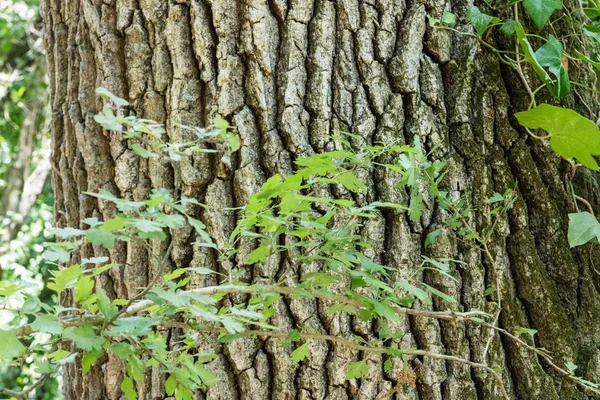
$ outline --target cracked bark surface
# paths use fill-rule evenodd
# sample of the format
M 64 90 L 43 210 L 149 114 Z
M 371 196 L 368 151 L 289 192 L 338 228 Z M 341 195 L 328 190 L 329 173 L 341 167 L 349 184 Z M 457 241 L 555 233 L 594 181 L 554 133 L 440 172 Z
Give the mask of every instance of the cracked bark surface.
M 557 365 L 572 360 L 587 379 L 600 382 L 599 275 L 592 261 L 600 254 L 597 246 L 569 252 L 566 215 L 576 209 L 566 185 L 567 169 L 543 142 L 531 140 L 517 125 L 512 114 L 526 108 L 530 99 L 517 76 L 474 40 L 428 27 L 426 13 L 438 17 L 450 9 L 462 23 L 469 1 L 422 0 L 46 0 L 43 6 L 53 111 L 53 175 L 57 227 L 82 227 L 81 218 L 110 219 L 117 211 L 112 205 L 81 193 L 104 189 L 124 198 L 144 200 L 153 188 L 170 188 L 175 194 L 226 207 L 242 206 L 271 174 L 290 175 L 295 158 L 332 148 L 331 130 L 349 131 L 359 136 L 352 144 L 405 144 L 417 134 L 428 148 L 441 144 L 433 155 L 448 160 L 445 189 L 458 195 L 467 192 L 473 208 L 485 210 L 489 196 L 516 186 L 518 199 L 492 240 L 493 264 L 477 249 L 445 229 L 431 248 L 423 249 L 424 236 L 441 225 L 444 215 L 425 192 L 426 209 L 419 223 L 410 223 L 404 214 L 389 212 L 366 224 L 362 233 L 375 244 L 368 255 L 395 269 L 395 280 L 414 274 L 422 256 L 450 257 L 467 262 L 455 266 L 457 281 L 425 272 L 422 280 L 460 300 L 460 309 L 495 311 L 493 303 L 481 293 L 499 279 L 503 308 L 499 325 L 512 332 L 523 326 L 537 329 L 536 344 L 552 352 Z M 312 342 L 310 356 L 298 366 L 276 341 L 244 338 L 223 346 L 207 334 L 204 349 L 217 349 L 218 357 L 209 364 L 221 382 L 196 396 L 200 399 L 375 399 L 407 380 L 400 364 L 383 373 L 383 359 L 326 343 Z M 585 393 L 553 375 L 535 355 L 496 335 L 484 360 L 488 332 L 477 326 L 407 316 L 395 324 L 407 334 L 396 346 L 423 348 L 501 367 L 506 388 L 515 399 L 587 399 Z M 218 115 L 237 126 L 243 147 L 230 158 L 200 153 L 175 165 L 136 156 L 119 134 L 104 131 L 92 120 L 103 104 L 93 91 L 99 85 L 130 101 L 130 114 L 166 123 L 169 140 L 178 143 L 190 135 L 177 124 L 204 126 Z M 396 399 L 499 399 L 500 391 L 493 378 L 463 365 L 428 358 L 410 361 L 418 380 L 392 395 Z M 131 297 L 158 272 L 156 260 L 140 242 L 119 243 L 111 252 L 87 244 L 76 258 L 107 255 L 123 266 L 98 277 L 98 284 L 112 296 Z M 328 315 L 322 301 L 281 300 L 273 323 L 287 330 L 301 324 L 323 333 L 369 339 L 375 336 L 376 326 L 341 314 Z M 107 355 L 83 378 L 78 363 L 65 367 L 65 399 L 121 399 L 122 363 Z M 202 265 L 216 268 L 215 253 L 195 245 L 191 227 L 170 232 L 174 244 L 170 259 L 172 268 Z M 407 196 L 385 172 L 358 173 L 370 189 L 354 199 L 361 203 L 377 200 L 406 202 Z M 266 265 L 243 265 L 254 243 L 245 242 L 234 264 L 247 282 L 265 282 L 277 276 L 291 261 L 275 255 Z M 226 241 L 235 224 L 235 213 L 194 210 L 194 216 L 202 220 L 218 246 Z M 137 388 L 142 399 L 164 399 L 164 374 L 156 367 Z M 589 171 L 577 171 L 576 192 L 598 206 L 600 188 Z M 345 382 L 346 365 L 366 356 L 370 367 L 366 378 Z M 207 276 L 193 276 L 189 288 L 217 283 Z M 492 223 L 482 212 L 472 216 L 479 230 Z M 292 280 L 318 266 L 293 266 Z M 154 243 L 151 251 L 161 259 L 168 243 Z M 450 305 L 435 298 L 432 309 L 446 310 Z M 164 332 L 174 345 L 179 332 Z

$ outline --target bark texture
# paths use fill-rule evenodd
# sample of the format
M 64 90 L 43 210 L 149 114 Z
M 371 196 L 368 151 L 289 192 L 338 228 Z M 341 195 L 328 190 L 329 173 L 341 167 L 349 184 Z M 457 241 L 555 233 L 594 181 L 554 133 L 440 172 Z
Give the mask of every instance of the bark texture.
M 536 344 L 551 351 L 558 365 L 572 359 L 588 379 L 600 381 L 599 275 L 593 261 L 599 254 L 597 246 L 570 252 L 567 240 L 567 213 L 576 210 L 566 182 L 567 169 L 543 142 L 530 140 L 518 127 L 512 113 L 525 109 L 530 99 L 515 73 L 503 68 L 496 57 L 472 39 L 429 28 L 426 15 L 440 16 L 448 9 L 458 15 L 460 25 L 470 1 L 423 0 L 46 0 L 43 9 L 52 97 L 54 147 L 52 156 L 57 227 L 82 227 L 81 218 L 109 219 L 117 211 L 109 204 L 81 194 L 104 189 L 129 199 L 144 200 L 153 188 L 165 188 L 212 205 L 242 206 L 271 174 L 289 175 L 295 158 L 332 148 L 328 134 L 335 129 L 358 134 L 355 145 L 374 143 L 405 144 L 418 134 L 428 147 L 441 143 L 434 156 L 449 160 L 444 188 L 458 195 L 467 192 L 474 209 L 486 210 L 488 197 L 516 186 L 518 199 L 492 241 L 496 269 L 476 247 L 459 241 L 445 229 L 432 248 L 424 249 L 424 235 L 439 226 L 445 215 L 429 201 L 420 223 L 410 223 L 404 214 L 387 213 L 366 225 L 363 234 L 375 243 L 370 255 L 394 268 L 396 280 L 414 273 L 422 254 L 460 259 L 455 271 L 458 282 L 426 272 L 423 280 L 460 300 L 460 308 L 495 311 L 492 301 L 481 294 L 499 279 L 503 308 L 499 324 L 512 332 L 523 326 L 537 329 Z M 500 399 L 500 392 L 492 377 L 458 364 L 425 358 L 411 361 L 417 380 L 397 365 L 388 373 L 383 373 L 383 358 L 367 356 L 371 372 L 359 381 L 344 382 L 347 364 L 365 356 L 333 344 L 311 343 L 311 356 L 298 366 L 289 359 L 290 352 L 271 340 L 240 339 L 222 347 L 208 335 L 204 347 L 217 349 L 219 355 L 210 365 L 221 381 L 196 397 L 200 399 L 378 399 L 389 393 L 396 399 L 451 400 Z M 167 123 L 169 140 L 179 142 L 187 136 L 176 124 L 204 126 L 219 114 L 236 126 L 244 144 L 232 158 L 197 154 L 175 165 L 138 158 L 119 135 L 105 131 L 92 120 L 103 104 L 93 91 L 99 85 L 130 101 L 130 113 Z M 515 399 L 586 399 L 586 395 L 552 374 L 543 361 L 513 343 L 495 336 L 486 357 L 490 365 L 501 367 L 506 387 Z M 440 352 L 482 362 L 489 333 L 479 327 L 408 317 L 397 324 L 407 334 L 396 345 Z M 82 249 L 81 257 L 108 255 L 123 266 L 99 277 L 98 284 L 113 295 L 127 298 L 149 282 L 156 272 L 155 258 L 139 243 L 118 244 L 111 252 L 89 246 Z M 374 337 L 376 326 L 341 315 L 328 316 L 320 301 L 281 300 L 275 323 L 285 329 L 301 325 L 334 335 Z M 120 399 L 123 364 L 107 355 L 83 378 L 78 365 L 68 365 L 65 374 L 65 399 Z M 172 268 L 195 264 L 215 267 L 215 255 L 209 250 L 192 246 L 195 238 L 190 227 L 173 231 Z M 370 190 L 356 201 L 406 201 L 407 195 L 389 175 L 361 173 Z M 290 261 L 284 257 L 250 268 L 242 262 L 253 243 L 246 243 L 235 265 L 250 283 L 276 277 Z M 217 245 L 224 242 L 235 225 L 234 213 L 195 210 L 195 215 L 203 220 Z M 163 399 L 165 375 L 156 367 L 138 388 L 142 399 Z M 587 171 L 577 171 L 576 192 L 597 206 L 600 189 Z M 477 212 L 474 220 L 480 230 L 491 224 L 484 212 Z M 152 250 L 159 258 L 166 250 L 167 243 L 155 243 Z M 298 275 L 317 267 L 304 264 L 293 269 Z M 446 309 L 449 305 L 435 298 L 433 309 Z M 190 286 L 210 284 L 198 275 Z M 177 331 L 167 332 L 172 343 L 177 340 Z

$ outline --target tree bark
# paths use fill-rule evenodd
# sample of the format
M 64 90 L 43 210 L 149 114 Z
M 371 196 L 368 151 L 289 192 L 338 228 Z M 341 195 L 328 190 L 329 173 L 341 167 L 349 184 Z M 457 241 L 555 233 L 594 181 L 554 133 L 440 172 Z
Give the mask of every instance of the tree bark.
M 369 255 L 393 268 L 395 280 L 416 273 L 422 254 L 463 260 L 453 271 L 458 281 L 425 272 L 422 280 L 460 300 L 461 309 L 495 311 L 495 294 L 484 298 L 483 291 L 491 285 L 500 293 L 502 306 L 499 326 L 513 332 L 522 327 L 536 328 L 535 345 L 550 350 L 557 365 L 573 360 L 587 379 L 600 382 L 599 275 L 593 261 L 600 254 L 595 244 L 570 252 L 567 237 L 567 213 L 577 210 L 567 182 L 568 169 L 544 142 L 532 140 L 518 126 L 512 113 L 526 109 L 530 99 L 516 73 L 502 66 L 496 55 L 481 47 L 475 39 L 428 27 L 426 15 L 438 16 L 451 8 L 463 25 L 467 2 L 400 0 L 359 1 L 355 0 L 138 0 L 47 0 L 43 7 L 53 112 L 53 181 L 57 227 L 87 227 L 79 221 L 86 217 L 111 218 L 116 211 L 110 204 L 82 194 L 104 189 L 125 198 L 144 200 L 153 188 L 168 188 L 178 196 L 194 197 L 209 205 L 241 206 L 271 174 L 290 175 L 296 158 L 332 148 L 331 130 L 349 131 L 359 136 L 352 144 L 405 144 L 417 134 L 429 149 L 440 143 L 433 157 L 448 160 L 445 189 L 458 196 L 468 192 L 478 230 L 490 226 L 488 198 L 516 187 L 517 202 L 500 224 L 490 248 L 495 259 L 492 264 L 475 245 L 463 242 L 445 228 L 433 247 L 424 249 L 424 236 L 441 226 L 445 216 L 430 200 L 419 223 L 410 222 L 405 214 L 390 212 L 367 224 L 361 233 L 374 244 Z M 311 357 L 296 365 L 276 340 L 240 339 L 223 346 L 207 335 L 205 349 L 217 348 L 218 357 L 209 365 L 221 381 L 198 395 L 197 399 L 382 399 L 388 394 L 397 399 L 500 399 L 499 387 L 492 376 L 460 364 L 426 358 L 413 358 L 405 372 L 400 363 L 384 374 L 383 359 L 322 342 L 310 342 Z M 401 348 L 417 347 L 500 367 L 506 388 L 514 399 L 588 399 L 571 383 L 555 376 L 543 360 L 513 342 L 495 335 L 487 352 L 488 331 L 478 326 L 408 316 L 397 324 L 407 334 L 395 344 Z M 188 134 L 176 124 L 204 126 L 218 115 L 237 126 L 243 145 L 231 158 L 198 154 L 175 165 L 137 157 L 119 134 L 106 132 L 92 120 L 103 104 L 93 91 L 99 85 L 130 101 L 130 114 L 166 123 L 170 142 L 179 142 Z M 123 266 L 99 277 L 98 284 L 114 296 L 131 297 L 153 277 L 158 267 L 149 251 L 139 243 L 119 243 L 111 252 L 88 245 L 81 249 L 81 257 L 108 255 Z M 376 326 L 344 315 L 328 316 L 321 301 L 281 300 L 275 324 L 286 330 L 302 324 L 319 332 L 348 337 L 375 338 Z M 78 363 L 65 367 L 64 399 L 120 399 L 123 365 L 109 354 L 83 378 Z M 217 268 L 213 252 L 192 245 L 195 233 L 188 227 L 171 232 L 173 269 L 195 264 Z M 376 200 L 406 202 L 407 195 L 389 175 L 379 172 L 361 174 L 370 191 L 355 198 L 360 204 Z M 236 222 L 234 213 L 195 210 L 218 245 L 226 241 Z M 290 262 L 283 256 L 270 265 L 235 266 L 249 282 L 267 282 Z M 591 173 L 578 168 L 574 190 L 597 208 L 600 188 Z M 164 374 L 156 367 L 137 388 L 142 399 L 164 398 Z M 346 366 L 360 357 L 368 358 L 369 374 L 360 380 L 345 381 Z M 214 283 L 208 278 L 194 276 L 190 288 Z M 151 251 L 160 258 L 166 250 L 167 243 L 157 243 Z M 446 310 L 449 305 L 435 298 L 432 309 Z M 311 265 L 295 268 L 297 274 L 310 271 Z M 177 342 L 178 331 L 168 333 L 171 343 Z M 532 86 L 536 78 L 526 71 Z

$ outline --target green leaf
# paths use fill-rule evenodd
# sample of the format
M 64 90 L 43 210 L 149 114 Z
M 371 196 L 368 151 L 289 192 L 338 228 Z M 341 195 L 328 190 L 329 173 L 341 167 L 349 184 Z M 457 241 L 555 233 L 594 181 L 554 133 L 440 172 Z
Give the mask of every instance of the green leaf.
M 98 287 L 96 291 L 97 297 L 97 304 L 100 311 L 106 319 L 110 319 L 119 312 L 117 307 L 111 305 L 111 302 L 103 288 Z
M 583 54 L 578 51 L 576 51 L 577 54 L 579 59 L 583 61 L 587 62 L 595 68 L 595 69 L 600 71 L 600 62 L 595 61 L 593 60 L 589 57 Z
M 405 281 L 398 281 L 394 283 L 397 284 L 395 285 L 405 290 L 409 293 L 413 295 L 421 301 L 426 304 L 431 304 L 431 300 L 428 296 L 426 292 L 419 288 Z
M 172 375 L 170 375 L 168 379 L 165 382 L 165 391 L 167 395 L 172 396 L 174 393 L 177 386 L 177 382 L 176 378 Z
M 548 70 L 556 77 L 557 82 L 554 86 L 554 94 L 558 97 L 566 96 L 570 91 L 570 84 L 568 72 L 562 62 L 563 50 L 562 45 L 551 33 L 547 42 L 533 54 L 541 66 L 548 67 Z
M 103 87 L 99 87 L 95 89 L 96 94 L 97 94 L 104 98 L 108 98 L 109 99 L 118 107 L 126 106 L 130 104 L 125 100 L 113 94 L 109 91 Z
M 134 143 L 135 144 L 131 144 L 131 148 L 134 152 L 134 153 L 143 158 L 156 157 L 159 155 L 147 150 L 139 145 Z
M 577 365 L 570 361 L 567 361 L 565 364 L 566 367 L 569 373 L 573 373 L 578 367 Z
M 291 354 L 291 357 L 293 361 L 297 363 L 304 360 L 309 353 L 308 343 L 304 343 L 304 344 L 295 349 Z
M 346 378 L 347 380 L 354 379 L 358 379 L 362 377 L 367 374 L 369 369 L 367 364 L 365 360 L 360 361 L 354 362 L 350 364 L 347 371 Z
M 109 232 L 116 231 L 120 230 L 124 228 L 127 222 L 128 221 L 124 218 L 114 218 L 106 221 L 101 224 L 100 228 L 102 231 Z
M 577 213 L 573 213 L 569 214 L 568 236 L 568 240 L 571 248 L 585 244 L 595 238 L 600 242 L 600 224 L 595 216 L 588 212 L 581 212 Z
M 442 231 L 441 229 L 437 229 L 431 232 L 427 235 L 424 243 L 424 247 L 427 248 L 435 243 L 435 241 L 437 237 Z
M 122 383 L 121 388 L 123 392 L 125 395 L 126 400 L 137 400 L 137 393 L 135 388 L 133 382 L 129 376 L 125 376 Z
M 449 12 L 444 12 L 444 13 L 441 18 L 441 22 L 448 26 L 453 27 L 456 25 L 456 19 L 455 15 Z
M 457 303 L 457 300 L 443 292 L 431 286 L 424 283 L 422 283 L 430 292 L 450 303 Z
M 516 21 L 512 19 L 508 19 L 501 25 L 500 30 L 501 32 L 507 36 L 511 36 L 515 34 L 516 30 L 515 28 L 517 23 Z
M 247 259 L 247 263 L 251 265 L 252 264 L 254 264 L 258 262 L 265 262 L 270 253 L 270 251 L 268 247 L 263 245 L 264 246 L 260 246 L 254 250 L 248 255 Z
M 45 314 L 47 315 L 38 315 L 34 321 L 31 326 L 34 331 L 36 331 L 53 334 L 61 334 L 63 329 L 62 324 L 58 321 L 54 315 Z
M 600 169 L 592 155 L 600 155 L 600 132 L 595 123 L 576 113 L 574 110 L 553 106 L 546 104 L 542 104 L 527 111 L 516 113 L 515 116 L 520 124 L 528 128 L 535 129 L 539 128 L 543 129 L 551 135 L 550 142 L 552 149 L 564 158 L 576 158 L 580 163 L 589 168 L 595 170 Z
M 47 284 L 48 288 L 55 291 L 59 293 L 66 288 L 71 287 L 82 274 L 83 272 L 79 265 L 74 265 L 68 268 L 51 272 L 53 275 L 53 281 Z
M 587 36 L 593 39 L 598 43 L 600 43 L 600 27 L 593 25 L 585 25 L 583 28 L 583 33 Z
M 81 360 L 82 368 L 82 373 L 84 377 L 89 371 L 97 359 L 101 357 L 104 354 L 103 351 L 95 350 L 94 351 L 88 352 L 82 357 L 82 362 Z
M 482 13 L 477 6 L 472 6 L 467 9 L 466 17 L 468 21 L 472 23 L 480 37 L 483 36 L 488 27 L 492 23 L 497 23 L 501 21 L 498 18 Z
M 18 339 L 14 331 L 8 331 L 0 330 L 0 360 L 9 360 L 18 357 L 24 353 L 26 349 L 21 343 Z
M 521 24 L 517 22 L 514 26 L 517 37 L 518 42 L 520 46 L 523 51 L 523 56 L 524 60 L 530 64 L 540 79 L 545 83 L 549 90 L 554 91 L 552 83 L 550 77 L 546 71 L 539 63 L 535 56 L 532 48 L 528 40 L 523 28 Z
M 125 318 L 119 318 L 114 321 L 114 325 L 107 333 L 114 336 L 147 336 L 152 327 L 162 321 L 158 318 L 140 317 L 127 317 Z
M 96 350 L 101 351 L 104 343 L 104 339 L 96 335 L 93 327 L 89 325 L 83 325 L 85 326 L 66 328 L 63 334 L 65 338 L 73 340 L 77 346 L 81 349 L 88 351 Z
M 112 233 L 101 230 L 99 229 L 93 228 L 86 231 L 86 235 L 87 241 L 95 245 L 100 245 L 106 249 L 110 249 L 114 247 L 115 237 Z
M 88 299 L 92 295 L 94 287 L 94 281 L 89 275 L 80 276 L 75 283 L 74 288 L 74 301 L 81 303 Z
M 338 182 L 344 186 L 347 189 L 352 192 L 358 192 L 362 191 L 366 189 L 366 187 L 363 182 L 358 179 L 350 170 L 341 174 L 337 178 Z
M 542 29 L 547 22 L 554 11 L 562 8 L 562 4 L 561 0 L 523 0 L 523 6 L 532 20 L 538 28 L 538 29 Z

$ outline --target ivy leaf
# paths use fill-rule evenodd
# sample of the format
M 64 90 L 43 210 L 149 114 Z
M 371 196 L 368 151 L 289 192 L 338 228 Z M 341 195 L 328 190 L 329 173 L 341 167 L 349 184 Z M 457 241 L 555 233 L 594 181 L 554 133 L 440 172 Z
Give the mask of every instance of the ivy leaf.
M 501 32 L 507 36 L 511 36 L 515 34 L 517 21 L 516 21 L 512 19 L 508 19 L 501 25 L 500 30 Z
M 368 366 L 365 360 L 361 360 L 363 361 L 354 362 L 350 364 L 347 371 L 346 378 L 347 380 L 360 378 L 368 373 Z
M 293 361 L 297 363 L 304 360 L 309 353 L 308 343 L 304 343 L 304 344 L 295 349 L 291 354 L 291 357 Z
M 492 23 L 498 23 L 501 21 L 496 17 L 494 17 L 481 12 L 477 6 L 472 6 L 467 9 L 466 17 L 468 21 L 472 23 L 480 37 L 483 36 L 488 27 Z
M 600 27 L 598 27 L 594 25 L 585 25 L 583 28 L 583 33 L 587 36 L 593 39 L 598 43 L 600 43 Z
M 597 70 L 600 70 L 600 62 L 595 61 L 593 60 L 589 57 L 577 51 L 576 52 L 577 54 L 579 59 L 583 61 L 587 62 L 591 65 Z
M 594 238 L 600 241 L 600 224 L 594 215 L 588 212 L 581 212 L 569 214 L 568 236 L 568 240 L 571 248 L 585 244 Z
M 565 158 L 575 158 L 583 165 L 593 170 L 598 170 L 600 169 L 592 155 L 600 155 L 600 131 L 594 122 L 580 115 L 573 110 L 544 104 L 540 105 L 527 111 L 516 113 L 515 116 L 521 125 L 533 129 L 542 128 L 551 135 L 550 142 L 552 149 L 561 156 Z
M 554 11 L 562 8 L 562 4 L 561 0 L 523 0 L 523 6 L 532 20 L 538 28 L 538 29 L 542 29 Z
M 528 40 L 524 30 L 521 24 L 518 21 L 514 26 L 517 37 L 518 42 L 520 46 L 523 51 L 523 56 L 524 60 L 530 64 L 538 76 L 546 85 L 548 89 L 553 90 L 552 86 L 552 82 L 549 75 L 546 71 L 539 63 L 535 56 L 532 48 Z
M 557 82 L 554 86 L 554 94 L 558 97 L 566 96 L 570 91 L 570 85 L 568 72 L 562 61 L 563 49 L 562 45 L 551 33 L 547 42 L 533 54 L 541 66 L 548 67 L 548 70 L 557 78 Z
M 18 357 L 25 352 L 25 348 L 18 339 L 14 331 L 8 331 L 0 330 L 0 360 L 9 360 Z

